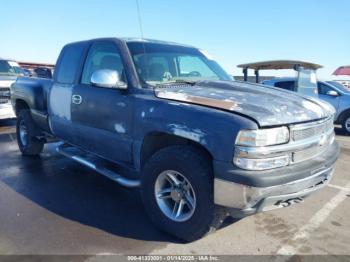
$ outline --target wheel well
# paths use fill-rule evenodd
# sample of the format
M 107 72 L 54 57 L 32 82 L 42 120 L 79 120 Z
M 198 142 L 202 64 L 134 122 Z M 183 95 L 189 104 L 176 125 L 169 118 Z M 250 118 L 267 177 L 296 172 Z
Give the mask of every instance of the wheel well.
M 174 135 L 169 134 L 160 132 L 152 132 L 145 137 L 142 145 L 140 162 L 141 160 L 141 168 L 153 154 L 163 148 L 175 145 L 190 145 L 196 148 L 202 152 L 211 162 L 213 158 L 209 151 L 202 145 L 194 141 L 181 137 Z
M 15 108 L 15 112 L 17 116 L 21 110 L 25 109 L 29 109 L 29 108 L 28 104 L 24 101 L 19 99 L 20 100 L 16 100 Z
M 343 123 L 345 117 L 349 115 L 350 115 L 350 109 L 347 109 L 343 111 L 339 116 L 336 122 L 338 124 L 342 124 L 342 121 Z

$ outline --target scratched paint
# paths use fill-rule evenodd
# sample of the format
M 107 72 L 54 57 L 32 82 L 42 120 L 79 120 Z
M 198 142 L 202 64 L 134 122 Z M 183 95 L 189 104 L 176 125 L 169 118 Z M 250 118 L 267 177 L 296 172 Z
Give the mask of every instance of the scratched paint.
M 202 142 L 202 144 L 205 144 L 205 140 L 204 139 L 205 133 L 199 129 L 191 129 L 184 125 L 173 124 L 169 124 L 168 127 L 172 130 L 173 134 L 189 139 L 198 142 Z
M 119 123 L 114 125 L 115 130 L 119 133 L 125 133 L 125 131 L 126 131 L 124 126 L 122 125 L 124 124 Z
M 119 102 L 118 101 L 117 106 L 121 107 L 125 107 L 127 105 L 123 102 Z
M 310 121 L 327 117 L 334 113 L 331 108 L 317 100 L 302 96 L 294 92 L 290 92 L 279 89 L 274 89 L 260 85 L 240 82 L 206 81 L 202 81 L 193 86 L 189 85 L 185 88 L 183 86 L 179 87 L 162 87 L 155 90 L 156 96 L 160 98 L 213 107 L 239 113 L 253 118 L 262 126 L 269 126 L 294 123 L 306 121 Z
M 70 121 L 71 119 L 71 106 L 72 88 L 67 88 L 67 86 L 58 84 L 55 84 L 52 88 L 50 94 L 49 105 L 51 110 L 51 114 L 56 116 Z

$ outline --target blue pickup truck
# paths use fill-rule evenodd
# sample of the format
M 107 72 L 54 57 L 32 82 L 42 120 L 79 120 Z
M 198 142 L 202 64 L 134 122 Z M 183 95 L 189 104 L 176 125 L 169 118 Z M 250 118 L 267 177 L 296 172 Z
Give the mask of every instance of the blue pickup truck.
M 146 212 L 158 228 L 186 241 L 192 241 L 217 228 L 226 216 L 242 217 L 300 202 L 307 196 L 323 187 L 330 181 L 339 152 L 339 147 L 334 138 L 333 118 L 335 112 L 330 106 L 295 93 L 261 85 L 233 81 L 223 69 L 202 50 L 192 47 L 168 42 L 140 39 L 105 38 L 67 44 L 62 50 L 57 62 L 53 79 L 36 79 L 21 77 L 12 85 L 11 98 L 17 117 L 17 137 L 19 148 L 23 155 L 30 156 L 41 154 L 45 143 L 57 142 L 57 152 L 103 175 L 124 186 L 139 188 Z

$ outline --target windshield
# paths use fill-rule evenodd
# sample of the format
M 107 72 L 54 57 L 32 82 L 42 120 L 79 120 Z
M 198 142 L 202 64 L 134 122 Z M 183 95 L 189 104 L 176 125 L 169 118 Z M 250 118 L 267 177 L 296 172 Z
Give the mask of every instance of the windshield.
M 325 81 L 335 87 L 341 91 L 348 93 L 350 92 L 350 89 L 345 87 L 345 86 L 338 82 L 334 81 Z
M 17 75 L 18 73 L 17 69 L 15 68 L 19 68 L 19 66 L 16 62 L 4 60 L 0 60 L 0 74 L 3 75 Z
M 194 82 L 202 80 L 232 80 L 228 74 L 213 60 L 208 57 L 203 51 L 193 48 L 167 44 L 150 43 L 130 42 L 128 46 L 134 62 L 137 71 L 140 78 L 143 83 L 153 86 L 163 84 L 183 81 L 190 82 Z

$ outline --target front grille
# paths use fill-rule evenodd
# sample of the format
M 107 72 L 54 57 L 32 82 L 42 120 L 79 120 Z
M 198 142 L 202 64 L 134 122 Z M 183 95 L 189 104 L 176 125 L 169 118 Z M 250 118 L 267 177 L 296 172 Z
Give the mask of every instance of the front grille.
M 334 133 L 333 116 L 325 120 L 320 121 L 297 125 L 291 126 L 291 136 L 292 142 L 290 143 L 297 142 L 296 145 L 302 144 L 304 148 L 293 150 L 292 155 L 291 162 L 296 163 L 311 159 L 325 152 L 334 141 Z
M 301 127 L 295 126 L 295 128 L 292 128 L 291 132 L 291 136 L 294 141 L 298 141 L 310 138 L 321 135 L 321 134 L 328 133 L 329 131 L 334 129 L 333 123 L 333 119 L 331 118 L 323 122 L 318 122 L 314 124 L 309 124 L 303 128 Z
M 328 148 L 332 141 L 331 139 L 328 139 L 327 143 L 323 145 L 320 145 L 316 146 L 306 149 L 298 151 L 292 153 L 292 162 L 295 163 L 301 162 L 312 158 L 325 152 Z

